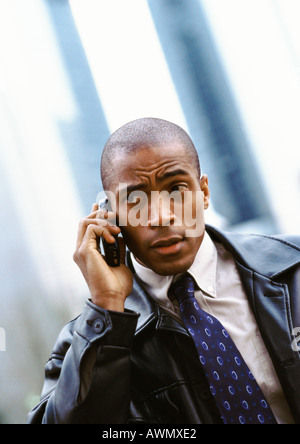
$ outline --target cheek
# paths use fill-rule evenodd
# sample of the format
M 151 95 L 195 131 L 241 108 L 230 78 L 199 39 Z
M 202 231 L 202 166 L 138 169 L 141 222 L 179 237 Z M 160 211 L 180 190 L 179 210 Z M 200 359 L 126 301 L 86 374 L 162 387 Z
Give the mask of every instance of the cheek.
M 127 246 L 131 252 L 135 255 L 144 249 L 143 248 L 142 233 L 140 233 L 140 231 L 139 227 L 133 227 L 135 228 L 127 227 L 122 227 L 121 229 L 122 235 Z

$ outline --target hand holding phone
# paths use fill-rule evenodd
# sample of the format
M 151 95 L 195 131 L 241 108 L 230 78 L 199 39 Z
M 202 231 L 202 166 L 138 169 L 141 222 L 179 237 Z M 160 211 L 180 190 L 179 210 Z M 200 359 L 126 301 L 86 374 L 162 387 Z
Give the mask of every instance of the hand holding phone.
M 101 212 L 98 204 L 93 204 L 91 214 L 81 220 L 79 224 L 76 247 L 73 258 L 80 269 L 89 287 L 92 302 L 96 305 L 104 309 L 116 311 L 124 311 L 125 300 L 132 290 L 133 281 L 133 277 L 132 273 L 125 263 L 125 245 L 121 237 L 117 242 L 116 235 L 120 232 L 120 228 L 114 223 L 110 223 L 105 211 L 103 211 L 103 202 Z M 106 254 L 106 258 L 99 253 L 99 239 L 105 239 Z M 112 266 L 108 266 L 107 261 L 111 262 Z
M 120 251 L 117 238 L 119 236 L 115 235 L 115 243 L 111 243 L 107 242 L 102 236 L 102 244 L 105 256 L 106 261 L 109 266 L 114 267 L 120 266 Z M 103 209 L 108 211 L 112 211 L 111 210 L 109 206 L 108 200 L 107 198 L 99 202 L 99 209 Z

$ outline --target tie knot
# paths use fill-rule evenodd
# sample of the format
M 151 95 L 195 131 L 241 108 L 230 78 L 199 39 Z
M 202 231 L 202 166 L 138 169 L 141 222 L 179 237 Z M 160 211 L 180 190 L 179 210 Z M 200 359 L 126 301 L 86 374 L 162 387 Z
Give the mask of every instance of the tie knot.
M 194 296 L 195 283 L 193 278 L 189 273 L 185 273 L 171 285 L 170 290 L 172 293 L 177 299 L 180 304 L 184 299 L 190 298 L 193 298 Z

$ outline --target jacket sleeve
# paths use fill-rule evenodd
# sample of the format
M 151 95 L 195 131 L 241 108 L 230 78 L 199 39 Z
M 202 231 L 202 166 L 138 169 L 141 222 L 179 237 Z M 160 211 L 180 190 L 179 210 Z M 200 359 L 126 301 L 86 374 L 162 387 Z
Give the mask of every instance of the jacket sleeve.
M 66 326 L 62 331 L 57 341 L 51 356 L 45 368 L 45 379 L 40 402 L 29 414 L 27 420 L 29 424 L 38 424 L 42 423 L 53 424 L 91 423 L 95 424 L 110 423 L 126 423 L 129 417 L 130 395 L 130 351 L 135 331 L 138 314 L 128 310 L 122 313 L 103 310 L 88 300 L 81 315 Z

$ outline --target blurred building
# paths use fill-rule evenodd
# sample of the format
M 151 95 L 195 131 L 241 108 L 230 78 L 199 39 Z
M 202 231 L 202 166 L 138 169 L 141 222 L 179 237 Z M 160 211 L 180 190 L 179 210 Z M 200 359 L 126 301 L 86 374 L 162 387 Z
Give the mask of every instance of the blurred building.
M 167 0 L 163 1 L 148 0 L 152 14 L 170 69 L 191 134 L 199 153 L 200 160 L 204 164 L 209 177 L 213 203 L 216 211 L 225 219 L 226 225 L 231 226 L 252 221 L 254 225 L 264 227 L 268 231 L 276 230 L 276 225 L 257 169 L 239 111 L 218 52 L 201 3 L 193 0 Z M 261 191 L 258 196 L 256 192 L 258 187 Z

